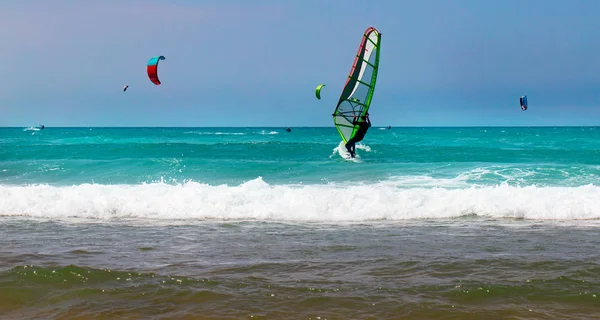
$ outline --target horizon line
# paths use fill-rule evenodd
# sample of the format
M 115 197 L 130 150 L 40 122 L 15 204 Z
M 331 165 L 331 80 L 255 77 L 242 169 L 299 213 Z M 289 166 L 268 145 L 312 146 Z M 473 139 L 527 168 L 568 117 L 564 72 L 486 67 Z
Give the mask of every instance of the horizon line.
M 45 129 L 50 128 L 283 128 L 281 129 L 290 128 L 336 128 L 333 124 L 332 126 L 59 126 L 53 127 L 45 126 Z M 467 125 L 459 126 L 455 125 L 443 126 L 397 126 L 389 125 L 389 127 L 396 128 L 533 128 L 570 127 L 600 127 L 600 123 L 599 125 L 533 125 L 529 126 L 521 125 L 511 125 L 507 126 L 499 125 Z M 0 126 L 0 129 L 34 128 L 37 126 Z M 384 126 L 371 126 L 374 128 L 387 128 L 388 124 Z

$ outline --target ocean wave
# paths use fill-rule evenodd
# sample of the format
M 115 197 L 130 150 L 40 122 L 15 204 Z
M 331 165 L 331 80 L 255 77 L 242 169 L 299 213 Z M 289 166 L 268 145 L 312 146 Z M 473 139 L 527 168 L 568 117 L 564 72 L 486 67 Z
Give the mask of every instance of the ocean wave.
M 64 218 L 73 217 L 99 219 L 132 218 L 150 219 L 241 220 L 339 222 L 351 221 L 427 219 L 444 219 L 475 215 L 485 217 L 542 220 L 589 220 L 600 219 L 600 187 L 592 184 L 576 187 L 564 187 L 510 186 L 505 184 L 485 187 L 452 188 L 436 187 L 418 187 L 406 188 L 391 181 L 368 184 L 349 185 L 343 184 L 311 185 L 269 185 L 261 177 L 235 186 L 221 185 L 213 186 L 192 181 L 176 185 L 163 183 L 132 185 L 108 185 L 86 184 L 63 187 L 44 185 L 16 186 L 0 186 L 0 216 L 22 216 L 46 218 Z
M 208 135 L 246 135 L 246 133 L 240 132 L 218 132 L 196 131 L 187 131 L 189 132 L 184 132 L 184 134 L 189 134 Z

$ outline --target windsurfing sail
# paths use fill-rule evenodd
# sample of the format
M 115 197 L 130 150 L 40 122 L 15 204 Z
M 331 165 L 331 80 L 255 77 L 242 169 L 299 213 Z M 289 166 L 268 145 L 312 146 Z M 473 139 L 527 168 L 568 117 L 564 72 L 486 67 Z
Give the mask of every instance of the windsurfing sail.
M 161 60 L 165 60 L 165 56 L 158 56 L 151 58 L 148 62 L 147 67 L 147 71 L 149 79 L 156 85 L 160 85 L 161 83 L 158 77 L 157 70 L 159 61 Z
M 381 34 L 375 28 L 371 27 L 365 31 L 345 86 L 333 114 L 334 123 L 342 139 L 345 143 L 353 137 L 359 126 L 354 124 L 354 119 L 363 116 L 368 112 L 372 99 L 375 87 L 379 64 Z
M 522 111 L 523 111 L 527 110 L 528 106 L 527 97 L 526 95 L 520 97 L 520 104 Z
M 317 98 L 317 99 L 321 99 L 321 89 L 326 85 L 324 84 L 319 84 L 316 88 L 315 94 Z

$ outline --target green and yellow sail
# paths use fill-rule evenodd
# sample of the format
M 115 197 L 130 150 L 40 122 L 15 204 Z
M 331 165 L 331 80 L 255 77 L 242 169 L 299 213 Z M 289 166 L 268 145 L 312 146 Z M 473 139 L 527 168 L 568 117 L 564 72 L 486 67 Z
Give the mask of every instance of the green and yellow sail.
M 352 123 L 355 118 L 366 114 L 369 109 L 375 88 L 379 63 L 381 35 L 375 28 L 371 27 L 365 31 L 346 84 L 333 114 L 334 123 L 345 144 L 354 135 L 358 127 Z

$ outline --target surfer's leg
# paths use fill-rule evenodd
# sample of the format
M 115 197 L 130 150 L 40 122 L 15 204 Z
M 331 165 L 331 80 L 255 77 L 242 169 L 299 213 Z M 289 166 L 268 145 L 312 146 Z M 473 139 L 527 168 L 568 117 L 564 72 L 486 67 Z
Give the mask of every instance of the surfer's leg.
M 354 139 L 350 139 L 346 144 L 345 146 L 348 152 L 349 154 L 350 152 L 351 157 L 354 157 L 355 151 L 355 143 Z
M 352 153 L 352 147 L 354 146 L 354 142 L 353 139 L 350 139 L 345 145 L 346 148 L 349 153 Z

